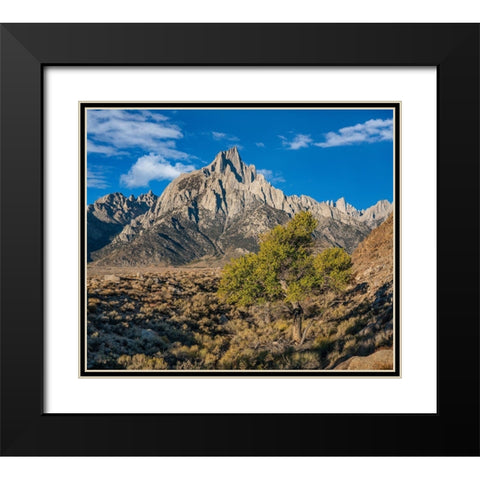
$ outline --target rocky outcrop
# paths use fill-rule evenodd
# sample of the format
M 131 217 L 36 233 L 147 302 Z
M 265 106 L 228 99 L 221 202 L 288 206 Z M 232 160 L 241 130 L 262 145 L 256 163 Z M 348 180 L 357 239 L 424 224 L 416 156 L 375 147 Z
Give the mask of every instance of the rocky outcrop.
M 362 370 L 366 371 L 379 370 L 393 370 L 394 367 L 393 362 L 393 349 L 381 349 L 367 356 L 354 356 L 336 366 L 336 370 Z
M 182 265 L 205 257 L 220 258 L 257 250 L 259 235 L 286 221 L 300 211 L 309 210 L 319 221 L 314 235 L 318 249 L 330 246 L 340 246 L 351 252 L 385 216 L 391 205 L 386 201 L 361 212 L 341 199 L 336 202 L 319 202 L 308 196 L 288 196 L 270 184 L 262 174 L 258 174 L 254 165 L 248 166 L 241 160 L 238 149 L 234 148 L 218 153 L 211 164 L 193 172 L 182 174 L 170 183 L 159 198 L 149 195 L 149 207 L 143 199 L 141 204 L 145 210 L 124 222 L 122 198 L 116 204 L 120 211 L 113 236 L 109 233 L 109 241 L 99 248 L 89 248 L 90 257 L 100 265 L 132 265 L 139 264 Z M 96 211 L 102 208 L 94 204 L 92 208 Z M 109 212 L 108 219 L 117 217 Z
M 358 210 L 353 206 L 347 203 L 343 197 L 334 202 L 330 201 L 325 202 L 329 207 L 333 207 L 342 212 L 358 220 L 367 224 L 372 228 L 374 228 L 380 224 L 392 212 L 393 206 L 388 200 L 380 200 L 374 205 L 366 209 Z
M 382 222 L 392 213 L 393 207 L 391 203 L 386 200 L 380 200 L 379 202 L 365 210 L 362 211 L 361 219 L 369 224 L 377 226 Z

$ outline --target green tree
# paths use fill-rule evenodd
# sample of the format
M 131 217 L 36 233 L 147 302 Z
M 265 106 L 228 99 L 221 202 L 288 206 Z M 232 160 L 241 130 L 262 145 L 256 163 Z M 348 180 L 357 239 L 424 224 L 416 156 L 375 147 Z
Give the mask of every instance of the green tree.
M 330 289 L 341 290 L 347 285 L 350 275 L 351 260 L 348 254 L 339 248 L 328 249 L 316 256 L 312 255 L 313 239 L 312 235 L 318 223 L 310 212 L 300 212 L 285 225 L 279 225 L 261 237 L 259 252 L 234 259 L 224 267 L 218 293 L 221 299 L 228 303 L 246 306 L 258 303 L 274 301 L 282 301 L 289 307 L 293 320 L 292 336 L 295 341 L 301 343 L 305 337 L 302 325 L 304 314 L 301 302 L 310 295 Z
M 317 271 L 323 280 L 324 286 L 333 290 L 338 291 L 344 290 L 350 280 L 351 274 L 351 266 L 352 264 L 350 255 L 341 248 L 330 248 L 325 250 L 314 258 L 314 264 Z

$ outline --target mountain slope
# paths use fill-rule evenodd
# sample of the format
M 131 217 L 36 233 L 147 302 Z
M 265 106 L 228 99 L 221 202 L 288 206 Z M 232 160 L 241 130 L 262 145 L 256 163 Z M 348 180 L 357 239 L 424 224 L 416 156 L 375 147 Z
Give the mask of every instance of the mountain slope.
M 394 245 L 394 228 L 393 213 L 378 228 L 374 229 L 371 233 L 357 248 L 352 255 L 353 271 L 356 287 L 347 294 L 343 300 L 349 311 L 346 316 L 351 319 L 357 317 L 356 323 L 359 327 L 355 335 L 355 345 L 349 353 L 348 358 L 341 358 L 336 363 L 335 369 L 358 370 L 376 368 L 393 369 L 393 363 L 393 315 Z M 385 367 L 378 367 L 381 363 Z
M 264 176 L 256 172 L 255 166 L 246 166 L 235 147 L 218 154 L 210 165 L 199 170 L 181 175 L 170 183 L 159 198 L 152 199 L 150 207 L 143 212 L 133 215 L 129 221 L 114 223 L 115 233 L 108 232 L 109 241 L 98 248 L 89 249 L 90 256 L 99 265 L 181 265 L 207 257 L 219 259 L 234 256 L 258 249 L 258 236 L 276 225 L 282 224 L 298 212 L 308 210 L 317 218 L 319 225 L 314 235 L 318 249 L 330 246 L 341 246 L 351 253 L 357 245 L 391 210 L 390 202 L 382 201 L 364 211 L 357 210 L 342 199 L 335 202 L 319 202 L 307 196 L 288 196 L 267 182 Z M 91 247 L 99 246 L 98 242 Z
M 358 245 L 352 256 L 352 260 L 354 267 L 354 272 L 357 283 L 368 282 L 371 286 L 379 287 L 391 282 L 393 277 L 393 214 L 390 215 L 378 228 L 374 229 L 366 239 Z

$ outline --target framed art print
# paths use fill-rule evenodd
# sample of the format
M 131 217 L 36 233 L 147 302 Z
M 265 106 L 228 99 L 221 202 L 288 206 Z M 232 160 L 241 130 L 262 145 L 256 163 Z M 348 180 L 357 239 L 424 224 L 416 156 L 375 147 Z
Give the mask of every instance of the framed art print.
M 478 98 L 479 25 L 170 24 L 121 25 L 11 24 L 2 26 L 2 305 L 1 336 L 2 454 L 20 455 L 479 455 L 478 361 Z M 387 443 L 372 433 L 359 442 L 345 442 L 344 430 L 375 432 L 381 428 L 395 430 L 395 440 Z M 326 433 L 307 445 L 282 441 L 283 437 L 313 430 Z M 186 429 L 206 432 L 201 443 L 181 440 Z

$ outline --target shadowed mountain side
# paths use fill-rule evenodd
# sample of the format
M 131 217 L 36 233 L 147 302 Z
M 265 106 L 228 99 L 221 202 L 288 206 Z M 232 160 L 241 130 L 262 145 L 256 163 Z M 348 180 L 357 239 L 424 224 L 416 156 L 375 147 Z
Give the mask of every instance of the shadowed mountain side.
M 127 225 L 134 219 L 148 211 L 156 201 L 158 197 L 151 192 L 141 195 L 137 199 L 133 195 L 127 198 L 120 193 L 109 194 L 96 201 L 94 204 L 88 205 L 86 212 L 87 228 L 87 242 L 88 260 L 91 260 L 91 252 L 98 250 L 109 244 L 123 229 Z
M 98 252 L 93 252 L 92 257 L 98 266 L 107 265 L 127 266 L 134 265 L 158 265 L 162 266 L 171 265 L 175 266 L 184 265 L 204 257 L 222 259 L 226 254 L 230 257 L 244 254 L 257 248 L 257 234 L 267 231 L 280 223 L 285 223 L 288 219 L 288 215 L 263 204 L 259 203 L 256 208 L 243 215 L 237 216 L 234 224 L 228 224 L 223 215 L 213 216 L 200 210 L 199 215 L 203 220 L 197 222 L 183 211 L 175 211 L 160 218 L 153 226 L 127 242 L 114 242 Z

